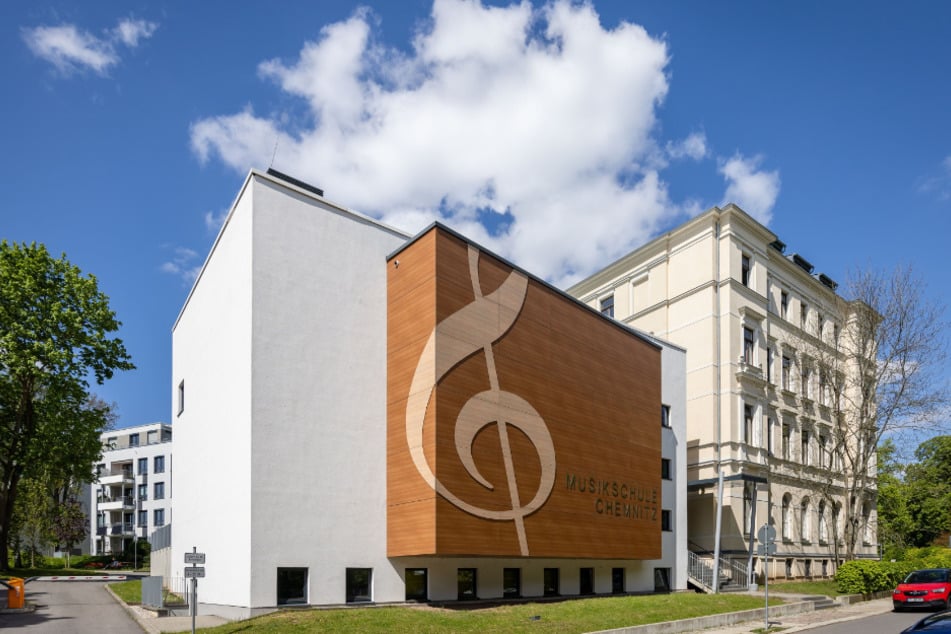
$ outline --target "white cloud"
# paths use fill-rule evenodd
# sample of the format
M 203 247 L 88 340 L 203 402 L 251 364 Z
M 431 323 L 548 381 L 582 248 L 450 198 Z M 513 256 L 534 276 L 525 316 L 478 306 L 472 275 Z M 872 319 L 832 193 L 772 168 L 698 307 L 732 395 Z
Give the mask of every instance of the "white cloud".
M 249 105 L 236 114 L 208 117 L 191 124 L 191 146 L 201 162 L 217 159 L 241 172 L 270 163 L 277 143 L 276 168 L 326 189 L 330 198 L 413 232 L 437 218 L 532 272 L 560 284 L 569 283 L 637 246 L 685 210 L 670 199 L 661 173 L 665 160 L 656 136 L 656 111 L 668 92 L 668 46 L 637 25 L 625 22 L 607 30 L 592 6 L 559 0 L 538 9 L 526 1 L 506 7 L 485 7 L 476 0 L 435 0 L 429 22 L 414 35 L 411 53 L 382 48 L 374 36 L 375 20 L 367 10 L 359 10 L 348 20 L 323 27 L 317 39 L 305 44 L 296 60 L 267 60 L 259 65 L 260 76 L 274 81 L 282 91 L 305 100 L 312 118 L 290 129 L 279 113 L 271 117 L 257 116 Z M 698 159 L 708 155 L 705 135 L 698 133 L 668 146 L 667 153 Z
M 186 286 L 190 286 L 195 280 L 201 269 L 201 263 L 198 259 L 198 253 L 191 249 L 184 247 L 173 247 L 173 254 L 171 259 L 161 264 L 160 269 L 162 271 L 180 277 Z
M 939 201 L 946 201 L 951 200 L 951 154 L 941 162 L 937 173 L 920 179 L 917 186 L 918 192 L 936 196 Z
M 65 24 L 57 26 L 44 26 L 20 29 L 23 39 L 34 55 L 51 63 L 64 75 L 83 70 L 90 70 L 105 77 L 111 67 L 119 63 L 120 58 L 115 46 L 120 43 L 130 48 L 136 47 L 140 39 L 150 37 L 159 25 L 141 20 L 121 19 L 115 29 L 106 32 L 105 36 L 100 38 L 71 24 Z
M 780 180 L 778 171 L 760 171 L 761 157 L 746 158 L 736 153 L 732 158 L 720 161 L 719 171 L 728 183 L 724 198 L 724 203 L 733 202 L 739 206 L 762 224 L 768 224 L 780 189 Z
M 696 160 L 704 159 L 709 153 L 707 145 L 706 135 L 701 132 L 699 133 L 693 133 L 681 141 L 675 142 L 669 141 L 666 146 L 668 156 L 673 159 L 680 159 L 686 157 Z
M 224 209 L 217 212 L 207 211 L 204 216 L 205 225 L 207 230 L 211 233 L 217 234 L 221 228 L 229 212 L 229 209 Z

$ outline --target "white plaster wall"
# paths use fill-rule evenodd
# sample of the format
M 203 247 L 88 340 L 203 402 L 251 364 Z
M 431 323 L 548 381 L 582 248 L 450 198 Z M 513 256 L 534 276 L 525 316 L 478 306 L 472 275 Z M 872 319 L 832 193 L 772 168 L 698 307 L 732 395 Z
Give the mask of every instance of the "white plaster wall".
M 672 570 L 670 582 L 672 590 L 684 590 L 687 586 L 686 570 L 687 534 L 687 516 L 686 393 L 686 351 L 659 341 L 662 345 L 662 402 L 670 406 L 670 428 L 662 429 L 662 456 L 672 460 L 672 480 L 662 480 L 662 508 L 672 510 L 672 531 L 662 533 L 662 559 L 652 564 L 657 567 L 668 567 Z M 653 589 L 653 576 L 648 589 Z
M 251 423 L 250 607 L 276 606 L 277 567 L 308 567 L 310 604 L 345 603 L 345 568 L 373 568 L 374 595 L 378 601 L 403 601 L 403 581 L 386 559 L 386 256 L 405 242 L 406 237 L 288 190 L 263 178 L 254 178 L 252 374 Z
M 183 554 L 194 547 L 207 554 L 206 577 L 198 582 L 199 602 L 248 605 L 250 598 L 251 500 L 251 397 L 252 199 L 247 188 L 239 196 L 172 332 L 173 353 L 170 398 L 175 437 L 176 505 L 172 534 L 172 576 L 183 576 Z M 184 410 L 179 414 L 178 386 L 183 379 L 185 384 Z

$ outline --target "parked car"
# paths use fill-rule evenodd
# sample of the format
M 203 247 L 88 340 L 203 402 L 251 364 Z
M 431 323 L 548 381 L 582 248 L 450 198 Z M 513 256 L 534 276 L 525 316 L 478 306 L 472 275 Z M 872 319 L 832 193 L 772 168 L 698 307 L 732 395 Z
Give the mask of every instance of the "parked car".
M 907 634 L 917 632 L 951 633 L 951 611 L 944 611 L 926 617 L 902 631 L 902 634 Z
M 951 569 L 943 568 L 918 570 L 910 573 L 893 591 L 893 607 L 896 612 L 906 608 L 931 607 L 937 607 L 943 609 L 949 609 L 949 595 L 951 595 Z

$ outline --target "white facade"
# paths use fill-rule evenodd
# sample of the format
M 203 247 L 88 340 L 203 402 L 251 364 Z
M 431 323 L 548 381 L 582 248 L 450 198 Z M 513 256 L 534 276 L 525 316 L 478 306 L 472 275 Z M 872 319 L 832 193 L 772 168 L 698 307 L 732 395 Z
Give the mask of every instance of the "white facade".
M 171 523 L 172 503 L 172 427 L 164 422 L 143 425 L 104 432 L 100 438 L 103 444 L 103 456 L 96 468 L 98 479 L 89 488 L 90 529 L 89 552 L 94 555 L 112 554 L 119 556 L 136 540 L 147 540 L 154 529 Z
M 371 569 L 369 596 L 359 597 L 380 603 L 406 600 L 406 569 L 426 568 L 426 597 L 431 600 L 456 600 L 458 568 L 477 568 L 479 598 L 503 597 L 503 568 L 520 567 L 522 596 L 542 596 L 544 568 L 560 568 L 560 593 L 578 594 L 582 568 L 594 569 L 594 592 L 611 592 L 614 569 L 623 568 L 624 591 L 653 591 L 657 567 L 669 568 L 672 588 L 685 589 L 686 464 L 683 350 L 667 345 L 663 348 L 663 398 L 672 406 L 671 430 L 664 430 L 663 452 L 673 460 L 673 480 L 663 482 L 663 507 L 672 511 L 672 530 L 663 536 L 664 559 L 659 562 L 417 557 L 388 558 L 386 528 L 386 257 L 409 239 L 407 235 L 326 201 L 322 196 L 281 177 L 252 171 L 244 184 L 173 329 L 172 413 L 176 436 L 176 476 L 183 484 L 176 493 L 176 524 L 172 534 L 172 576 L 182 576 L 184 554 L 194 549 L 206 553 L 205 576 L 198 585 L 202 612 L 242 618 L 290 602 L 322 605 L 347 603 L 347 569 Z M 300 596 L 279 598 L 281 583 L 300 573 L 307 578 Z

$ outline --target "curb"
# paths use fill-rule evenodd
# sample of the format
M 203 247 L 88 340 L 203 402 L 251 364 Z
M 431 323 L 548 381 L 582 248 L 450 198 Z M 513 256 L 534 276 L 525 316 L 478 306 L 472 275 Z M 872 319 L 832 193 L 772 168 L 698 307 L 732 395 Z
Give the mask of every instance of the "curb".
M 126 612 L 133 620 L 143 633 L 148 634 L 150 631 L 141 621 L 138 614 L 131 607 L 115 594 L 107 584 L 104 588 L 112 597 Z

